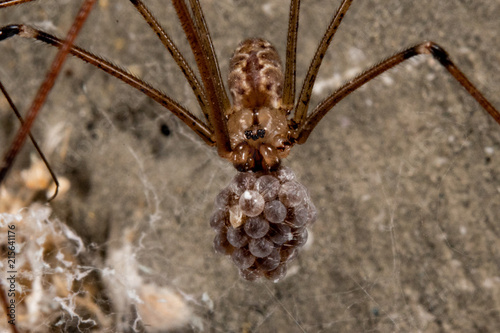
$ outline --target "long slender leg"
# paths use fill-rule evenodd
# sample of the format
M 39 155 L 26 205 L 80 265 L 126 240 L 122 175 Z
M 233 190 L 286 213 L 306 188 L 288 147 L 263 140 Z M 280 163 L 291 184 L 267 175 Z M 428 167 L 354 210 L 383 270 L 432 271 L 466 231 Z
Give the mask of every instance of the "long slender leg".
M 67 35 L 67 37 L 61 48 L 58 52 L 52 64 L 48 73 L 37 94 L 28 113 L 26 120 L 18 132 L 14 141 L 4 158 L 0 170 L 0 183 L 2 182 L 13 163 L 27 136 L 39 110 L 43 105 L 45 100 L 54 84 L 72 44 L 78 34 L 91 10 L 96 0 L 85 0 Z M 7 299 L 4 293 L 3 283 L 0 287 L 2 302 L 6 306 Z M 16 326 L 11 326 L 12 332 L 17 332 Z
M 288 28 L 286 56 L 285 74 L 282 103 L 287 110 L 292 110 L 294 105 L 295 95 L 296 73 L 296 57 L 297 39 L 299 20 L 300 0 L 292 0 L 290 4 L 290 8 Z
M 106 60 L 96 56 L 76 46 L 73 46 L 69 49 L 71 54 L 91 64 L 126 83 L 142 92 L 169 110 L 181 120 L 203 139 L 208 145 L 213 146 L 216 142 L 212 139 L 213 134 L 210 128 L 201 121 L 178 103 L 147 83 Z M 42 31 L 23 25 L 13 25 L 0 28 L 0 40 L 17 35 L 21 37 L 35 39 L 57 47 L 61 47 L 62 41 L 55 37 Z
M 211 108 L 211 123 L 214 128 L 218 154 L 224 158 L 228 158 L 231 152 L 230 142 L 223 114 L 223 94 L 222 90 L 223 86 L 221 82 L 217 82 L 217 74 L 207 58 L 211 56 L 204 51 L 200 33 L 195 24 L 184 1 L 185 0 L 173 0 L 173 4 L 183 28 L 196 60 L 206 92 L 208 96 Z
M 0 8 L 17 5 L 23 3 L 25 3 L 30 2 L 35 0 L 5 0 L 0 2 Z
M 42 151 L 37 142 L 32 135 L 31 132 L 28 132 L 28 135 L 35 148 L 43 161 L 49 172 L 53 180 L 56 187 L 54 192 L 52 196 L 50 197 L 48 201 L 52 200 L 57 196 L 59 188 L 59 182 L 48 161 Z M 0 80 L 0 88 L 10 106 L 16 115 L 22 126 L 25 123 L 21 115 L 4 86 Z
M 201 85 L 194 72 L 164 29 L 143 3 L 141 0 L 130 0 L 156 34 L 162 43 L 167 49 L 183 73 L 191 87 L 196 97 L 204 115 L 204 116 L 210 126 L 209 111 L 209 107 L 207 98 L 203 88 Z
M 399 64 L 415 56 L 423 54 L 432 55 L 467 91 L 500 125 L 500 112 L 493 107 L 492 105 L 468 79 L 463 73 L 451 60 L 447 52 L 441 47 L 433 42 L 424 42 L 407 49 L 391 57 L 372 67 L 338 89 L 319 104 L 298 130 L 297 143 L 301 144 L 305 142 L 315 127 L 324 116 L 340 101 L 352 92 L 379 75 Z
M 299 96 L 293 121 L 300 126 L 306 119 L 310 98 L 316 77 L 323 58 L 327 50 L 334 35 L 353 0 L 344 0 L 341 4 L 335 15 L 333 17 L 318 47 L 310 65 Z
M 200 37 L 202 47 L 209 63 L 209 67 L 214 76 L 213 80 L 216 86 L 219 99 L 221 98 L 222 110 L 228 110 L 231 106 L 223 82 L 215 51 L 201 7 L 199 0 L 190 0 L 190 3 L 195 20 L 196 28 Z
M 85 0 L 67 35 L 67 36 L 56 56 L 44 81 L 38 91 L 27 115 L 25 122 L 18 132 L 10 148 L 4 156 L 3 162 L 0 168 L 0 183 L 2 182 L 13 163 L 16 156 L 21 148 L 40 109 L 43 105 L 61 69 L 66 57 L 70 52 L 71 47 L 91 10 L 96 0 Z

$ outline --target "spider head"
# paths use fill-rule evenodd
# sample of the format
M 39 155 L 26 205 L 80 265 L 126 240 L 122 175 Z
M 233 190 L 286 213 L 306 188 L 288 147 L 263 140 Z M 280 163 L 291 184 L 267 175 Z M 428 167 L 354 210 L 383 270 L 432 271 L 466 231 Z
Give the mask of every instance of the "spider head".
M 228 116 L 228 130 L 230 137 L 232 150 L 231 157 L 231 161 L 238 171 L 256 171 L 265 170 L 269 171 L 276 170 L 280 165 L 281 159 L 289 155 L 291 144 L 288 139 L 289 133 L 288 120 L 285 112 L 280 109 L 261 107 L 263 108 L 237 110 Z

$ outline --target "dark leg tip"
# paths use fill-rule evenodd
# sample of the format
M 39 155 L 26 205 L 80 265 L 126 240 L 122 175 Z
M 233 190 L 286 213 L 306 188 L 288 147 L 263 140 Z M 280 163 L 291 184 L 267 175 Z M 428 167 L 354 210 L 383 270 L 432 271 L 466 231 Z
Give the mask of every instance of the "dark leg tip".
M 437 44 L 433 42 L 430 42 L 429 52 L 443 65 L 446 67 L 450 65 L 451 62 L 448 54 L 442 47 Z
M 0 28 L 0 41 L 1 41 L 16 35 L 20 33 L 20 26 L 18 25 L 10 25 Z

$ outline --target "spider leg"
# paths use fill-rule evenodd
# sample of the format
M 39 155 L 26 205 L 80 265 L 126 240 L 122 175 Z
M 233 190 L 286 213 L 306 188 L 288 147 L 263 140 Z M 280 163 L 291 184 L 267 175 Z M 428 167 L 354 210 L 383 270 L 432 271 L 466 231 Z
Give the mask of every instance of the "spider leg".
M 324 56 L 342 20 L 349 8 L 353 0 L 343 0 L 343 1 L 332 19 L 321 41 L 311 62 L 298 99 L 293 120 L 297 124 L 303 124 L 306 118 L 311 95 L 315 80 Z
M 218 72 L 217 62 L 211 41 L 207 36 L 202 37 L 203 32 L 208 35 L 198 0 L 190 0 L 195 17 L 196 23 L 191 16 L 184 0 L 173 0 L 173 4 L 192 50 L 209 100 L 210 108 L 210 121 L 215 131 L 215 138 L 218 154 L 224 158 L 228 158 L 231 152 L 230 142 L 224 115 L 225 107 L 228 107 L 227 96 L 222 81 Z
M 208 145 L 213 146 L 215 143 L 212 138 L 213 134 L 210 128 L 178 103 L 169 97 L 147 83 L 108 61 L 94 55 L 83 49 L 76 46 L 72 46 L 69 52 L 73 55 L 90 64 L 91 64 L 137 89 L 151 98 L 169 110 L 181 120 L 205 141 Z M 38 40 L 53 46 L 60 47 L 63 42 L 58 38 L 39 30 L 23 25 L 10 25 L 0 29 L 0 40 L 16 35 L 25 38 L 30 38 Z
M 68 33 L 66 38 L 56 56 L 52 64 L 48 73 L 39 89 L 27 114 L 25 122 L 19 130 L 14 140 L 9 149 L 4 156 L 3 162 L 0 166 L 0 183 L 2 182 L 13 163 L 15 158 L 22 146 L 39 111 L 43 105 L 49 93 L 52 88 L 66 58 L 70 50 L 72 45 L 91 10 L 96 0 L 85 0 L 80 9 Z
M 37 142 L 32 135 L 31 132 L 28 132 L 28 135 L 36 150 L 40 156 L 48 170 L 53 180 L 56 187 L 54 192 L 52 196 L 47 201 L 51 201 L 57 196 L 59 189 L 59 182 L 48 161 L 42 151 Z M 4 86 L 0 80 L 0 89 L 4 95 L 12 110 L 13 110 L 21 124 L 22 125 L 25 123 L 21 115 Z
M 141 0 L 130 0 L 137 10 L 142 16 L 158 37 L 162 43 L 167 49 L 183 73 L 191 87 L 197 99 L 201 109 L 208 123 L 210 128 L 212 128 L 209 117 L 209 104 L 204 90 L 194 72 L 176 46 L 173 42 L 168 34 L 144 4 Z
M 224 86 L 222 77 L 216 55 L 215 51 L 201 7 L 199 0 L 190 0 L 190 4 L 192 11 L 194 15 L 196 27 L 199 35 L 201 39 L 201 44 L 207 59 L 209 62 L 209 67 L 212 71 L 214 81 L 218 90 L 218 95 L 221 100 L 222 106 L 222 111 L 228 110 L 231 106 Z
M 72 45 L 90 12 L 96 0 L 85 0 L 80 9 L 77 16 L 74 21 L 61 48 L 58 52 L 52 64 L 48 73 L 38 91 L 28 113 L 26 120 L 18 132 L 14 141 L 5 155 L 0 170 L 0 183 L 2 182 L 13 163 L 27 136 L 39 110 L 43 105 L 51 89 L 52 88 Z M 8 308 L 8 302 L 2 282 L 0 285 L 0 297 L 4 307 Z M 18 331 L 16 325 L 11 325 L 12 332 L 17 333 Z
M 300 126 L 297 131 L 297 143 L 301 144 L 306 142 L 307 139 L 320 120 L 340 101 L 352 92 L 379 75 L 409 59 L 415 56 L 423 54 L 432 55 L 467 91 L 500 125 L 500 114 L 475 86 L 471 83 L 463 73 L 451 60 L 447 52 L 437 44 L 433 42 L 423 42 L 396 54 L 384 60 L 353 79 L 342 86 L 320 103 Z
M 289 18 L 287 39 L 286 56 L 285 73 L 283 93 L 282 102 L 286 110 L 292 110 L 295 98 L 296 70 L 296 56 L 297 40 L 299 20 L 299 16 L 300 0 L 292 0 L 290 4 L 290 9 Z
M 17 5 L 20 4 L 30 2 L 35 0 L 5 0 L 0 3 L 0 8 Z

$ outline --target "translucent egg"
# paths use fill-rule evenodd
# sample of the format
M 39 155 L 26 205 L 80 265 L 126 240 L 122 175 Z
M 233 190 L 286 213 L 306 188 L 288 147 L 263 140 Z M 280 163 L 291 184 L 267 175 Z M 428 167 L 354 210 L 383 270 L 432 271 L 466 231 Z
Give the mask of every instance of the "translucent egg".
M 227 187 L 220 191 L 215 200 L 215 208 L 218 209 L 222 209 L 224 210 L 231 206 L 231 201 L 233 200 L 234 194 L 232 190 L 228 187 Z
M 253 265 L 255 261 L 255 257 L 245 248 L 240 248 L 235 250 L 232 254 L 232 259 L 235 265 L 240 269 L 244 269 L 248 268 Z
M 255 269 L 249 268 L 251 269 L 240 269 L 239 272 L 241 277 L 248 281 L 254 281 L 258 279 L 262 276 L 262 273 L 259 271 Z
M 283 265 L 280 265 L 275 269 L 271 271 L 265 273 L 266 277 L 267 278 L 272 281 L 276 283 L 277 282 L 286 276 L 287 270 L 286 264 L 281 264 Z
M 277 224 L 272 226 L 271 230 L 269 233 L 270 240 L 274 243 L 278 245 L 281 245 L 293 239 L 293 235 L 290 227 L 284 224 Z
M 312 202 L 313 201 L 309 201 L 308 204 L 308 226 L 309 226 L 315 223 L 318 215 L 317 210 L 315 206 Z
M 225 226 L 227 218 L 227 212 L 223 210 L 219 209 L 217 209 L 212 215 L 210 219 L 210 225 L 213 229 L 218 230 Z
M 234 250 L 234 249 L 228 241 L 225 233 L 217 233 L 214 239 L 214 250 L 218 253 L 225 255 L 230 255 Z
M 259 192 L 263 197 L 266 202 L 277 198 L 279 189 L 280 188 L 280 184 L 279 180 L 275 177 L 270 175 L 264 175 L 257 179 L 255 186 L 255 190 Z
M 285 206 L 278 200 L 274 200 L 265 204 L 264 211 L 264 215 L 269 222 L 276 223 L 281 223 L 284 221 L 287 214 L 287 210 Z
M 255 257 L 262 258 L 267 256 L 270 254 L 274 247 L 273 242 L 266 238 L 261 238 L 257 239 L 252 239 L 250 240 L 248 248 L 249 248 L 251 255 L 252 253 Z
M 280 255 L 281 257 L 281 261 L 286 263 L 287 262 L 292 260 L 297 256 L 298 252 L 297 247 L 289 245 L 286 245 L 281 247 Z
M 308 232 L 306 228 L 304 228 L 302 229 L 297 231 L 294 235 L 293 239 L 292 244 L 298 247 L 300 247 L 304 245 L 307 241 L 308 237 Z
M 251 172 L 238 172 L 238 173 L 234 178 L 231 184 L 230 183 L 230 188 L 233 190 L 236 195 L 236 196 L 240 196 L 244 191 L 248 190 L 253 189 L 254 185 L 256 181 L 256 176 Z
M 269 223 L 263 218 L 259 216 L 255 217 L 252 217 L 247 219 L 246 223 L 244 225 L 244 229 L 247 235 L 251 237 L 256 239 L 264 237 L 268 232 L 270 227 L 269 228 Z
M 278 171 L 277 169 L 276 175 L 280 182 L 283 183 L 295 180 L 296 177 L 294 172 L 293 172 L 291 168 L 284 166 L 282 166 Z
M 227 239 L 230 244 L 236 248 L 240 248 L 244 246 L 249 243 L 249 238 L 246 234 L 242 227 L 238 228 L 229 227 L 227 231 Z
M 269 255 L 264 258 L 259 258 L 257 261 L 260 268 L 265 271 L 270 271 L 275 269 L 279 266 L 281 258 L 279 250 L 280 249 L 274 248 Z
M 294 208 L 292 213 L 290 217 L 287 217 L 287 222 L 289 222 L 293 227 L 298 228 L 302 227 L 306 225 L 308 221 L 309 213 L 308 207 L 305 205 L 301 205 Z
M 290 181 L 283 184 L 282 185 L 279 191 L 279 199 L 285 206 L 289 207 L 293 207 L 298 205 L 304 201 L 308 199 L 307 191 L 304 186 L 299 183 L 295 181 Z
M 265 202 L 263 197 L 256 191 L 251 190 L 247 190 L 242 193 L 239 201 L 239 205 L 241 209 L 244 214 L 250 217 L 258 216 L 264 210 L 264 206 Z

